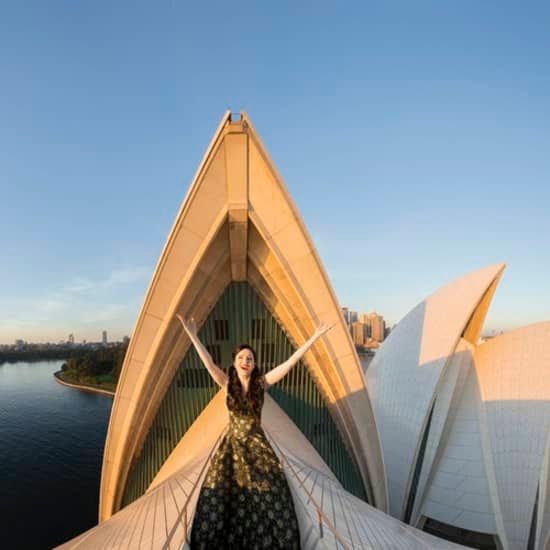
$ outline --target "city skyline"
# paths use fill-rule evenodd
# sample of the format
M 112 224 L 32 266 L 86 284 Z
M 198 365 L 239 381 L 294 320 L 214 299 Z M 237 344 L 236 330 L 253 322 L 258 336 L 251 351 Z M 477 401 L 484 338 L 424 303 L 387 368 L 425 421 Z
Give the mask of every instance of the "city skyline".
M 354 6 L 350 11 L 321 6 L 218 6 L 218 10 L 165 3 L 151 7 L 98 3 L 76 9 L 66 2 L 46 9 L 39 2 L 4 8 L 0 36 L 4 83 L 0 112 L 4 131 L 0 133 L 0 240 L 4 269 L 0 271 L 0 344 L 12 344 L 15 340 L 58 341 L 73 332 L 77 340 L 92 339 L 106 327 L 115 341 L 131 333 L 158 256 L 158 244 L 164 242 L 211 134 L 225 109 L 246 110 L 253 118 L 309 230 L 340 304 L 356 309 L 366 304 L 394 324 L 432 289 L 457 276 L 500 261 L 508 264 L 485 326 L 489 333 L 545 321 L 550 317 L 550 258 L 547 251 L 550 158 L 548 65 L 550 9 L 545 6 L 535 9 L 468 2 L 457 6 L 428 3 L 422 6 Z
M 65 343 L 70 344 L 93 343 L 95 341 L 84 337 L 80 337 L 77 333 L 71 331 L 66 338 L 61 338 L 57 340 L 35 341 L 28 341 L 21 338 L 17 338 L 12 342 L 0 342 L 0 346 L 5 345 L 30 344 L 60 344 Z M 358 318 L 364 324 L 369 323 L 362 317 L 369 317 L 373 315 L 378 315 L 382 321 L 386 321 L 383 315 L 381 315 L 374 311 L 365 314 L 363 309 L 356 311 L 344 306 L 341 309 L 343 313 L 344 319 L 349 328 L 351 326 L 351 322 L 346 315 L 346 311 Z M 112 333 L 109 330 L 101 329 L 100 339 L 95 340 L 96 344 L 102 341 L 103 343 L 110 342 L 123 342 L 130 339 L 127 333 L 119 339 L 108 338 L 108 335 Z M 391 328 L 390 324 L 386 323 L 388 328 Z M 360 310 L 364 313 L 359 313 Z M 93 337 L 98 335 L 91 335 Z

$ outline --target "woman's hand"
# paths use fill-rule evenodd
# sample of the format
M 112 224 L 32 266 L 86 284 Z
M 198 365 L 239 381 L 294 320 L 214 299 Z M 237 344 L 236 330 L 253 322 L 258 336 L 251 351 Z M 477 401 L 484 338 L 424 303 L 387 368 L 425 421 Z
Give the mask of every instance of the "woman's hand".
M 322 323 L 317 326 L 314 333 L 314 337 L 317 339 L 323 335 L 331 329 L 338 323 L 335 322 L 330 324 L 328 323 Z
M 228 379 L 226 374 L 216 365 L 207 349 L 201 342 L 197 333 L 197 326 L 193 317 L 185 319 L 177 313 L 176 316 L 182 325 L 197 353 L 202 362 L 215 382 L 222 388 L 226 388 Z
M 265 374 L 266 389 L 281 380 L 300 359 L 315 342 L 319 338 L 322 336 L 337 324 L 336 322 L 330 324 L 322 323 L 317 326 L 312 336 L 287 360 Z
M 197 326 L 195 321 L 194 318 L 186 319 L 184 319 L 181 315 L 177 314 L 176 315 L 177 319 L 178 318 L 182 325 L 185 331 L 189 334 L 196 335 L 197 333 Z

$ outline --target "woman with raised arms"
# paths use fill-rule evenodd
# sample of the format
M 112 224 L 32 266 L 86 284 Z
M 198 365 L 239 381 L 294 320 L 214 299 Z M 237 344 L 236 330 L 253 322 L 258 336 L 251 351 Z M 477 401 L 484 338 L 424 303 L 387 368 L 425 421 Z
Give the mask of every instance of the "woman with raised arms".
M 262 376 L 256 366 L 256 354 L 252 347 L 246 344 L 239 345 L 233 352 L 233 363 L 227 374 L 214 363 L 211 356 L 198 337 L 196 324 L 193 319 L 186 320 L 177 315 L 198 354 L 214 381 L 226 391 L 226 403 L 229 414 L 229 424 L 228 431 L 212 459 L 200 493 L 194 517 L 191 535 L 191 549 L 236 549 L 273 548 L 296 549 L 300 548 L 300 536 L 292 498 L 282 466 L 267 439 L 261 425 L 261 414 L 264 398 L 264 391 L 281 380 L 293 367 L 313 344 L 334 325 L 319 325 L 312 336 L 287 360 Z

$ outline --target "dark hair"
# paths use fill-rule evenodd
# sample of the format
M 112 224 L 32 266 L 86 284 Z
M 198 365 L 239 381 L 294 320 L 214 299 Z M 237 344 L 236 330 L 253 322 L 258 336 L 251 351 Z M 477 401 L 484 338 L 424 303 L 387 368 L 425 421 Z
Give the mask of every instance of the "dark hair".
M 257 405 L 261 410 L 263 392 L 263 388 L 262 384 L 263 376 L 260 372 L 257 364 L 256 363 L 256 352 L 249 344 L 240 344 L 233 350 L 232 354 L 233 362 L 238 353 L 245 349 L 250 351 L 253 355 L 255 366 L 250 375 L 250 383 L 245 401 L 256 411 Z M 237 399 L 242 400 L 242 386 L 236 370 L 233 364 L 232 364 L 229 370 L 229 377 L 230 391 Z

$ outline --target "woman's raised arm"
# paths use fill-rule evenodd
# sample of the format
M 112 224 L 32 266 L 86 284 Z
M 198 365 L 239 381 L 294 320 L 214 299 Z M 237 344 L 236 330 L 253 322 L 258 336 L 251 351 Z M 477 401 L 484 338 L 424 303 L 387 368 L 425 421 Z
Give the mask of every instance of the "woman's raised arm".
M 213 379 L 220 387 L 225 388 L 227 385 L 228 377 L 214 362 L 210 354 L 202 343 L 198 337 L 196 323 L 193 318 L 186 320 L 176 313 L 176 315 L 190 339 L 204 365 Z
M 282 379 L 301 358 L 313 344 L 315 341 L 331 329 L 336 323 L 331 324 L 322 324 L 317 327 L 314 333 L 290 358 L 265 374 L 264 378 L 266 383 L 266 389 L 270 386 L 276 383 Z

